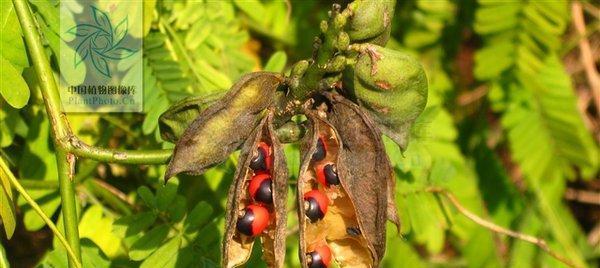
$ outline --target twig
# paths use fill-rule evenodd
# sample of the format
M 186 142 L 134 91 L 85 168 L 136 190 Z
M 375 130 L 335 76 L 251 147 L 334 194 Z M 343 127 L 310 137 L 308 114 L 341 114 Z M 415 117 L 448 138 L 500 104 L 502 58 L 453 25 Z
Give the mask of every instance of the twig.
M 75 267 L 82 267 L 80 263 L 73 250 L 65 238 L 51 220 L 47 217 L 39 206 L 27 192 L 13 174 L 5 163 L 3 159 L 4 158 L 0 158 L 0 168 L 7 176 L 10 182 L 14 186 L 12 187 L 16 189 L 32 208 L 42 219 L 48 226 L 52 231 L 67 252 L 69 256 L 73 261 Z
M 600 205 L 600 193 L 591 191 L 579 190 L 570 188 L 566 190 L 565 195 L 565 199 L 570 200 L 576 201 L 582 203 L 590 204 L 595 205 Z
M 589 233 L 588 236 L 588 243 L 593 246 L 599 244 L 600 242 L 600 223 L 596 224 Z
M 586 75 L 593 97 L 596 108 L 598 114 L 600 114 L 600 77 L 596 69 L 595 70 L 595 65 L 589 42 L 585 36 L 586 28 L 584 19 L 582 6 L 579 1 L 574 1 L 572 5 L 572 12 L 573 22 L 576 29 L 580 37 L 579 43 L 580 53 L 580 58 L 583 64 L 585 69 Z
M 582 4 L 585 11 L 586 11 L 591 15 L 595 17 L 596 19 L 600 19 L 600 8 L 597 7 L 590 3 L 584 2 Z
M 128 204 L 129 206 L 134 207 L 135 205 L 128 198 L 125 194 L 118 189 L 111 185 L 101 180 L 97 179 L 93 179 L 92 182 L 98 186 L 109 192 L 114 196 L 116 197 L 124 203 Z
M 474 102 L 480 99 L 485 96 L 488 92 L 489 91 L 489 87 L 485 86 L 480 86 L 475 89 L 475 90 L 467 92 L 462 94 L 458 97 L 457 101 L 460 106 L 465 106 Z
M 551 256 L 561 262 L 570 267 L 577 267 L 571 261 L 550 249 L 545 240 L 532 236 L 520 233 L 510 230 L 488 221 L 471 212 L 463 206 L 461 204 L 453 194 L 444 189 L 435 187 L 425 189 L 429 192 L 441 194 L 446 197 L 457 210 L 466 217 L 477 224 L 497 233 L 502 234 L 533 244 L 537 246 Z
M 172 150 L 168 149 L 150 150 L 116 150 L 91 146 L 86 144 L 73 135 L 70 135 L 68 144 L 71 152 L 77 156 L 99 161 L 111 163 L 130 164 L 165 164 L 172 155 Z

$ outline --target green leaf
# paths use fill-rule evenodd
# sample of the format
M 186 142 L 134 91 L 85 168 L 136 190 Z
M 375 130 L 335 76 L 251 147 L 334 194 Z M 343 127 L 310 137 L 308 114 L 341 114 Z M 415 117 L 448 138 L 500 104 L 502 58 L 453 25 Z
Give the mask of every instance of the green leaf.
M 0 47 L 2 48 L 0 51 L 0 56 L 6 59 L 19 68 L 27 67 L 29 64 L 27 55 L 22 37 L 21 27 L 13 7 L 12 1 L 0 1 L 0 33 Z
M 182 220 L 186 213 L 187 209 L 186 199 L 182 196 L 180 195 L 176 195 L 175 199 L 171 203 L 166 209 L 168 213 L 169 217 L 172 222 L 178 222 Z
M 186 219 L 185 224 L 186 231 L 189 231 L 199 227 L 208 221 L 213 212 L 213 209 L 211 205 L 204 201 L 201 201 L 196 205 L 188 215 Z
M 143 35 L 146 36 L 149 32 L 151 28 L 152 24 L 152 22 L 154 19 L 154 12 L 156 5 L 156 0 L 146 0 L 145 2 L 144 0 L 143 11 Z
M 243 11 L 255 21 L 264 24 L 265 18 L 267 14 L 264 5 L 258 0 L 235 0 L 235 5 Z
M 143 268 L 162 267 L 166 268 L 175 267 L 177 259 L 179 248 L 181 244 L 182 240 L 181 236 L 175 236 L 165 244 L 158 249 L 143 262 L 140 267 Z
M 10 266 L 7 257 L 6 252 L 2 244 L 0 242 L 0 268 L 9 268 Z
M 178 185 L 170 181 L 165 185 L 157 190 L 156 198 L 157 204 L 157 208 L 160 210 L 164 210 L 174 201 L 177 194 Z
M 113 231 L 118 235 L 124 237 L 128 237 L 133 236 L 138 234 L 152 225 L 156 221 L 157 217 L 152 211 L 148 211 L 137 214 L 126 216 L 120 218 L 114 222 L 114 226 Z
M 152 208 L 156 207 L 156 199 L 154 195 L 150 189 L 146 186 L 142 186 L 138 188 L 137 192 L 144 202 L 148 207 Z
M 38 204 L 42 210 L 46 215 L 53 215 L 57 210 L 61 203 L 60 197 L 58 191 L 54 190 L 48 190 L 28 189 L 29 194 Z M 23 213 L 23 221 L 25 228 L 29 231 L 36 231 L 40 229 L 46 225 L 46 224 L 43 220 L 30 206 L 20 195 L 17 202 Z
M 287 60 L 287 54 L 283 51 L 277 51 L 270 57 L 267 63 L 264 68 L 265 71 L 280 72 L 284 70 Z
M 6 59 L 2 56 L 0 56 L 0 70 L 3 70 L 0 73 L 0 93 L 6 101 L 9 104 L 13 107 L 19 109 L 25 106 L 28 102 L 30 95 L 30 91 L 25 81 L 21 75 L 21 71 L 19 70 Z
M 112 217 L 103 215 L 104 208 L 99 205 L 93 205 L 85 211 L 79 223 L 80 237 L 83 238 L 88 238 L 94 242 L 102 251 L 106 255 L 113 258 L 122 253 L 120 238 L 113 234 L 111 231 L 113 227 L 113 223 L 114 219 Z
M 387 253 L 382 262 L 382 267 L 396 267 L 400 268 L 405 267 L 416 268 L 427 267 L 421 260 L 419 255 L 411 246 L 408 241 L 398 236 L 391 235 L 388 231 L 388 249 L 395 249 L 393 254 Z M 394 227 L 388 224 L 388 229 L 393 229 Z
M 169 232 L 170 228 L 168 225 L 160 225 L 149 231 L 132 245 L 129 252 L 129 256 L 132 260 L 139 261 L 143 260 L 159 248 L 163 241 L 167 236 Z
M 102 268 L 106 268 L 111 267 L 111 263 L 108 259 L 96 245 L 91 240 L 83 238 L 80 243 L 81 245 L 82 265 L 83 267 Z M 67 254 L 63 247 L 55 247 L 54 250 L 50 251 L 44 258 L 42 262 L 43 267 L 53 268 L 56 267 L 68 267 L 68 263 Z
M 57 2 L 49 1 L 32 1 L 28 1 L 33 4 L 37 8 L 36 11 L 41 14 L 43 18 L 46 23 L 55 33 L 61 33 L 60 26 L 61 20 L 59 12 L 59 7 Z
M 0 156 L 0 180 L 1 184 L 0 195 L 0 217 L 2 220 L 2 224 L 6 233 L 6 237 L 10 240 L 14 233 L 16 225 L 15 212 L 12 190 L 8 176 L 11 171 L 9 170 L 7 165 L 4 160 Z

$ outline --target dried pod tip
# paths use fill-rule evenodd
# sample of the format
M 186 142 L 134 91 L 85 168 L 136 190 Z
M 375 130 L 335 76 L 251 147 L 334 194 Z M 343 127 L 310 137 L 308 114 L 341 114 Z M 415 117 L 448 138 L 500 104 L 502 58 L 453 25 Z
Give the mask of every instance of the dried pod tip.
M 329 200 L 325 195 L 318 190 L 312 190 L 304 194 L 305 206 L 304 208 L 306 216 L 310 219 L 311 222 L 315 222 L 324 218 L 328 208 Z
M 255 236 L 260 234 L 267 226 L 269 222 L 269 213 L 267 209 L 261 206 L 257 205 L 249 205 L 244 209 L 244 213 L 238 220 L 236 226 L 237 230 L 241 233 L 248 236 Z
M 332 256 L 331 251 L 328 246 L 324 245 L 320 246 L 317 246 L 314 250 L 307 254 L 308 262 L 308 267 L 311 268 L 325 268 L 329 266 L 330 265 Z
M 253 157 L 250 162 L 250 168 L 255 171 L 261 171 L 268 170 L 271 168 L 272 162 L 271 149 L 269 145 L 263 142 L 260 142 L 255 152 Z
M 317 180 L 323 185 L 327 187 L 331 186 L 332 185 L 339 185 L 340 183 L 335 166 L 333 163 L 325 163 L 327 164 L 320 165 L 317 167 L 316 174 Z
M 313 153 L 312 160 L 315 161 L 319 161 L 323 160 L 326 156 L 326 147 L 322 137 L 319 137 L 317 142 L 317 146 L 315 152 Z
M 259 202 L 265 204 L 273 204 L 272 193 L 272 179 L 270 175 L 265 173 L 261 173 L 252 177 L 252 178 L 249 184 L 249 194 L 254 201 Z

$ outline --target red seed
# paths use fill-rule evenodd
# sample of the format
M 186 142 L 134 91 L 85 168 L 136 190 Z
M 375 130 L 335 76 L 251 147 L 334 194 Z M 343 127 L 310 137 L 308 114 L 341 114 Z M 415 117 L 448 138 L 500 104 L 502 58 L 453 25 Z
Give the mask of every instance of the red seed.
M 340 183 L 335 166 L 333 163 L 325 163 L 325 164 L 317 166 L 316 171 L 316 175 L 318 182 L 327 187 L 331 186 L 332 185 L 339 185 Z
M 255 171 L 261 171 L 270 170 L 272 166 L 272 160 L 271 149 L 269 145 L 264 142 L 260 142 L 257 147 L 253 157 L 250 162 L 250 168 L 254 170 Z
M 310 268 L 324 268 L 328 267 L 331 263 L 332 255 L 330 248 L 326 245 L 322 245 L 315 247 L 314 251 L 312 251 L 306 255 L 310 256 L 309 257 L 309 261 L 308 266 Z
M 317 190 L 312 190 L 306 193 L 305 193 L 303 197 L 305 201 L 305 208 L 304 206 L 306 216 L 310 219 L 311 222 L 315 222 L 321 219 L 323 219 L 328 210 L 329 200 L 324 194 Z
M 255 205 L 248 205 L 244 211 L 244 215 L 238 218 L 236 225 L 237 230 L 241 233 L 248 236 L 255 236 L 261 234 L 266 227 L 268 226 L 269 222 L 269 213 L 267 209 L 261 206 Z
M 270 174 L 262 173 L 252 176 L 249 186 L 249 195 L 254 201 L 266 204 L 272 204 L 273 201 L 272 196 L 272 180 Z

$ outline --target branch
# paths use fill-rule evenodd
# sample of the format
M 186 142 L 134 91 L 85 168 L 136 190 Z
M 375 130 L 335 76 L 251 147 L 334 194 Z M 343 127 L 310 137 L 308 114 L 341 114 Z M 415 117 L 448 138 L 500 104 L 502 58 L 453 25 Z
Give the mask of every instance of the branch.
M 84 143 L 75 136 L 72 135 L 69 141 L 70 147 L 70 151 L 77 156 L 103 162 L 126 164 L 165 164 L 172 155 L 172 149 L 146 150 L 119 150 L 109 149 L 91 146 Z
M 75 267 L 82 267 L 73 250 L 65 238 L 51 220 L 46 216 L 42 210 L 36 202 L 27 192 L 19 182 L 14 175 L 10 170 L 4 161 L 4 159 L 0 157 L 0 169 L 4 171 L 8 178 L 10 182 L 17 191 L 27 202 L 49 227 L 67 252 L 69 256 L 73 261 Z
M 586 29 L 582 6 L 579 1 L 574 1 L 572 5 L 572 12 L 573 22 L 576 29 L 580 37 L 579 41 L 580 55 L 580 59 L 584 66 L 586 75 L 593 97 L 597 112 L 600 116 L 600 77 L 596 69 L 591 50 L 590 45 L 586 37 L 585 38 Z
M 71 136 L 71 130 L 68 124 L 65 114 L 61 112 L 61 108 L 60 97 L 50 64 L 46 56 L 43 44 L 39 34 L 39 30 L 28 3 L 26 0 L 13 0 L 13 4 L 21 26 L 31 61 L 35 69 L 39 82 L 40 88 L 51 124 L 53 141 L 57 152 L 57 159 L 58 175 L 65 232 L 69 246 L 69 267 L 81 267 L 81 249 L 79 241 L 78 220 L 76 208 L 76 197 L 74 191 L 72 180 L 72 166 L 74 163 L 74 158 L 65 148 L 64 138 Z M 41 214 L 42 218 L 48 223 L 51 220 Z
M 506 235 L 535 245 L 557 260 L 570 267 L 577 267 L 569 260 L 550 249 L 545 240 L 532 236 L 510 230 L 486 220 L 473 213 L 464 207 L 452 193 L 444 189 L 435 187 L 425 189 L 428 192 L 441 194 L 446 197 L 457 210 L 466 217 L 477 224 L 497 233 Z

